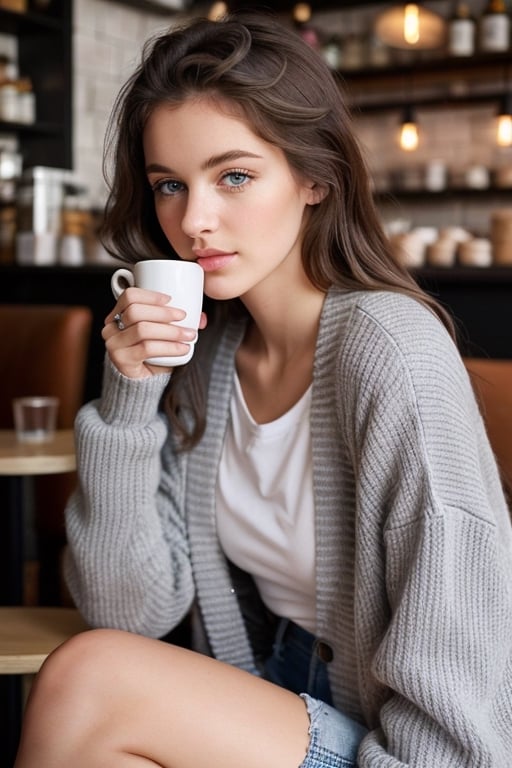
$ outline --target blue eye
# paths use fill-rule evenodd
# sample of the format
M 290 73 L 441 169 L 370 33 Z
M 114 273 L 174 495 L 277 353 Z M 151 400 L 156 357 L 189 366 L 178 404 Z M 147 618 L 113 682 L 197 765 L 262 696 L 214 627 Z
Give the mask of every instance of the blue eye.
M 244 185 L 250 178 L 249 174 L 241 171 L 231 171 L 223 176 L 223 181 L 229 186 L 234 187 L 238 187 Z
M 183 190 L 184 186 L 181 182 L 174 180 L 164 180 L 154 184 L 152 188 L 155 193 L 159 193 L 166 196 L 171 196 L 175 195 Z

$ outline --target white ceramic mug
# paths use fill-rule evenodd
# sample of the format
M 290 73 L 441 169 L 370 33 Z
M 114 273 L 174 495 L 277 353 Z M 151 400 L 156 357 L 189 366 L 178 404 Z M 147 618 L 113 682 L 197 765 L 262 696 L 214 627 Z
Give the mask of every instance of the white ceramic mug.
M 186 311 L 186 317 L 174 324 L 198 330 L 202 308 L 204 275 L 202 268 L 194 262 L 187 262 L 180 260 L 163 260 L 144 260 L 134 264 L 133 271 L 123 268 L 119 269 L 112 275 L 111 282 L 112 291 L 115 297 L 119 298 L 127 286 L 135 286 L 149 290 L 165 293 L 171 296 L 169 305 Z M 187 342 L 191 348 L 185 355 L 172 357 L 161 357 L 149 358 L 146 362 L 156 365 L 171 367 L 185 364 L 193 357 L 195 341 Z

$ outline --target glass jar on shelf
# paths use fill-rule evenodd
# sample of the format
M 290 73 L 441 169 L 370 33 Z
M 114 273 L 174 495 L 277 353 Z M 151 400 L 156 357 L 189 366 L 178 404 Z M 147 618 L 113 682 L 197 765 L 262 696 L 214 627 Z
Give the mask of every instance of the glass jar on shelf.
M 18 122 L 18 72 L 17 65 L 8 59 L 3 58 L 2 62 L 0 84 L 0 121 L 11 122 Z
M 18 93 L 17 84 L 7 81 L 0 84 L 0 121 L 9 122 L 18 122 Z
M 341 38 L 337 35 L 333 35 L 324 42 L 321 48 L 321 52 L 322 56 L 331 69 L 336 70 L 340 67 L 342 62 L 341 49 Z
M 31 80 L 25 77 L 20 79 L 17 84 L 18 92 L 18 122 L 26 124 L 33 124 L 36 120 L 36 102 Z
M 367 55 L 365 40 L 364 36 L 359 34 L 348 34 L 343 41 L 342 58 L 342 68 L 346 70 L 356 70 L 364 68 L 367 63 Z
M 475 52 L 476 23 L 475 18 L 471 15 L 471 11 L 468 3 L 456 1 L 452 16 L 449 20 L 448 25 L 448 53 L 450 56 L 461 57 L 472 56 Z

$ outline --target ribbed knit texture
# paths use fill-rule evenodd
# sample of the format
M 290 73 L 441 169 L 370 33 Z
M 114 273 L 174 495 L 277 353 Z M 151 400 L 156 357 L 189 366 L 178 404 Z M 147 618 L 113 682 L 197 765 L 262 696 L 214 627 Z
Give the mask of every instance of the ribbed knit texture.
M 317 630 L 335 651 L 329 670 L 335 705 L 372 729 L 361 745 L 358 764 L 363 768 L 506 768 L 512 761 L 512 536 L 509 517 L 494 460 L 463 363 L 440 322 L 416 301 L 397 294 L 332 291 L 325 300 L 316 352 L 311 411 L 317 559 Z M 215 529 L 215 483 L 229 410 L 235 355 L 244 328 L 230 326 L 217 350 L 210 379 L 207 430 L 201 443 L 188 454 L 176 456 L 158 405 L 168 376 L 131 382 L 106 364 L 102 399 L 83 407 L 76 422 L 81 487 L 67 506 L 67 526 L 70 545 L 66 565 L 69 587 L 82 613 L 92 625 L 119 627 L 157 637 L 169 632 L 197 600 L 214 655 L 248 670 L 255 670 L 251 648 Z

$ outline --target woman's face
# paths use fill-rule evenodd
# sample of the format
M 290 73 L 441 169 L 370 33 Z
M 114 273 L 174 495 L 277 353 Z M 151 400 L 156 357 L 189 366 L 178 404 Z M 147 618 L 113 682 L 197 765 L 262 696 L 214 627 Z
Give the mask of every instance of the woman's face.
M 244 295 L 263 284 L 267 295 L 272 285 L 277 292 L 290 287 L 290 280 L 304 278 L 300 256 L 303 221 L 306 207 L 319 201 L 318 192 L 312 184 L 297 179 L 292 173 L 283 151 L 259 138 L 242 119 L 231 114 L 212 100 L 197 97 L 177 107 L 162 105 L 155 109 L 147 123 L 143 138 L 146 172 L 153 191 L 157 217 L 165 236 L 182 259 L 199 263 L 205 271 L 205 293 L 212 298 L 225 299 Z

